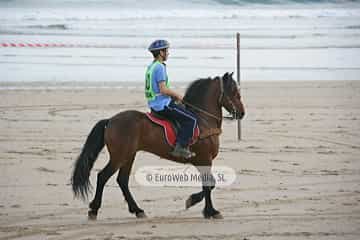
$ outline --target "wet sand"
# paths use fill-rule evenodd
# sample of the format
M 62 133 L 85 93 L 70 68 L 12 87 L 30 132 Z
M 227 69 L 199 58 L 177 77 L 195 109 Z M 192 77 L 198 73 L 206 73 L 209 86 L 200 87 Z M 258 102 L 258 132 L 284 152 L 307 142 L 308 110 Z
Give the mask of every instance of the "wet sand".
M 87 221 L 87 203 L 73 198 L 70 182 L 73 164 L 90 130 L 99 119 L 108 118 L 120 111 L 131 109 L 146 111 L 142 84 L 113 88 L 76 88 L 0 89 L 0 188 L 0 239 L 210 239 L 360 239 L 360 81 L 316 81 L 312 82 L 245 82 L 242 86 L 242 93 L 248 113 L 242 122 L 243 141 L 236 141 L 236 122 L 224 120 L 220 152 L 214 164 L 232 167 L 237 175 L 236 182 L 228 187 L 216 188 L 213 192 L 214 205 L 224 216 L 224 220 L 207 220 L 202 217 L 203 202 L 188 210 L 183 209 L 185 201 L 191 193 L 199 191 L 199 188 L 147 187 L 138 184 L 131 175 L 130 188 L 138 203 L 147 213 L 148 219 L 137 219 L 129 213 L 115 177 L 111 178 L 105 188 L 103 203 L 97 221 Z M 133 173 L 140 167 L 150 165 L 178 165 L 141 151 L 137 156 Z M 96 174 L 107 163 L 108 155 L 104 149 L 92 170 L 91 183 L 96 183 Z

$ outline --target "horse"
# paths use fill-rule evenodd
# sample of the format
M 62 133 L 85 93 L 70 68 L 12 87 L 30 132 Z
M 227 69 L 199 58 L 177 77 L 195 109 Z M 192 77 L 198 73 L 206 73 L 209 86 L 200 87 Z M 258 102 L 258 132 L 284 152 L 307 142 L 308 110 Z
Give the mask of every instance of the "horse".
M 76 161 L 71 179 L 72 189 L 75 197 L 86 200 L 91 187 L 89 179 L 90 173 L 95 161 L 102 149 L 106 145 L 110 158 L 107 164 L 97 175 L 97 182 L 95 196 L 89 205 L 88 218 L 95 220 L 102 202 L 103 189 L 109 178 L 118 170 L 117 182 L 128 205 L 129 212 L 139 218 L 147 217 L 143 209 L 138 206 L 128 187 L 129 177 L 137 151 L 146 151 L 175 162 L 194 165 L 201 174 L 211 175 L 211 169 L 212 163 L 219 151 L 219 139 L 223 119 L 222 106 L 236 119 L 243 119 L 245 112 L 238 87 L 231 74 L 227 72 L 222 77 L 204 78 L 196 80 L 190 84 L 185 93 L 183 103 L 188 109 L 197 115 L 200 135 L 197 141 L 189 149 L 197 155 L 187 159 L 170 155 L 172 148 L 165 140 L 163 129 L 149 120 L 145 113 L 134 110 L 123 111 L 108 119 L 103 119 L 97 122 L 89 134 L 79 156 Z M 190 195 L 186 202 L 187 209 L 205 199 L 205 206 L 202 212 L 205 218 L 223 218 L 220 212 L 213 207 L 211 196 L 211 192 L 215 187 L 215 181 L 210 184 L 202 183 L 202 191 Z

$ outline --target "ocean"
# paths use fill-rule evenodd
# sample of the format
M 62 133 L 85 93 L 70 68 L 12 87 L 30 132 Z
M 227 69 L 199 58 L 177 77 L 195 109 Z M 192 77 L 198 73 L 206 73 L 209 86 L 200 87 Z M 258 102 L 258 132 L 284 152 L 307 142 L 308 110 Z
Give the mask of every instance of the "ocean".
M 360 1 L 332 0 L 323 1 L 297 0 L 250 1 L 242 0 L 165 0 L 155 1 L 107 0 L 103 1 L 93 0 L 1 0 L 0 5 L 0 87 L 31 83 L 45 84 L 127 82 L 143 82 L 145 67 L 153 60 L 146 47 L 155 39 L 167 39 L 171 44 L 170 57 L 167 63 L 170 80 L 177 82 L 188 82 L 198 78 L 221 75 L 225 72 L 236 72 L 236 33 L 240 32 L 240 53 L 241 81 L 350 80 L 360 80 Z

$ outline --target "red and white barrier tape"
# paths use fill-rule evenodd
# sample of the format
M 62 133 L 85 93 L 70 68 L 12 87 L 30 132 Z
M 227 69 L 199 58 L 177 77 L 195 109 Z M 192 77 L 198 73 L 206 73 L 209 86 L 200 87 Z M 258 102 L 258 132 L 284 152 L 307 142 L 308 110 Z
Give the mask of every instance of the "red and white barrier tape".
M 116 45 L 106 45 L 86 44 L 69 44 L 51 43 L 0 43 L 0 47 L 14 47 L 14 48 L 18 47 L 25 48 L 23 47 L 38 48 L 123 48 L 126 46 Z

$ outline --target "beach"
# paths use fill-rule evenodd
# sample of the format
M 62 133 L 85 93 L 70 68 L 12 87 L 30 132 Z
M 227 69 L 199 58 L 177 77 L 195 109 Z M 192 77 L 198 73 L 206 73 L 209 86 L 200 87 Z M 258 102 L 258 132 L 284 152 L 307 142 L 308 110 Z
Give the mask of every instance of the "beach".
M 0 116 L 0 188 L 0 239 L 195 239 L 359 239 L 360 235 L 360 81 L 336 81 L 242 82 L 241 91 L 246 108 L 246 115 L 242 122 L 242 140 L 238 142 L 236 133 L 237 121 L 224 120 L 220 140 L 220 151 L 214 162 L 214 166 L 228 166 L 236 171 L 236 181 L 229 186 L 217 187 L 212 193 L 214 205 L 223 215 L 224 219 L 204 219 L 201 213 L 204 201 L 185 211 L 185 202 L 189 195 L 200 190 L 195 187 L 153 187 L 143 186 L 134 180 L 134 175 L 141 166 L 176 166 L 180 165 L 143 152 L 138 153 L 130 180 L 130 189 L 138 203 L 145 211 L 149 218 L 137 219 L 127 211 L 127 205 L 113 175 L 105 187 L 103 204 L 96 222 L 87 220 L 88 203 L 74 198 L 71 190 L 70 179 L 74 163 L 91 129 L 98 120 L 108 118 L 121 111 L 132 109 L 146 112 L 147 108 L 143 95 L 142 83 L 83 84 L 77 87 L 72 86 L 40 87 L 33 84 L 1 89 Z M 109 159 L 105 148 L 96 162 L 91 174 L 91 183 L 95 185 L 97 172 L 103 168 Z M 188 83 L 178 82 L 173 87 L 182 93 Z
M 310 239 L 360 239 L 360 2 L 348 0 L 161 0 L 157 1 L 139 0 L 7 0 L 0 3 L 0 239 L 34 240 L 43 239 L 59 240 L 72 239 L 88 240 L 131 239 L 202 239 L 248 240 L 261 239 L 287 240 Z M 153 59 L 148 47 L 156 38 L 170 41 L 169 58 L 166 62 L 171 88 L 183 93 L 190 82 L 200 78 L 220 76 L 236 70 L 236 33 L 240 34 L 240 66 L 241 92 L 247 113 L 242 121 L 242 141 L 237 141 L 237 122 L 224 118 L 220 140 L 220 151 L 214 162 L 215 167 L 230 169 L 235 178 L 230 184 L 217 186 L 212 193 L 214 207 L 222 213 L 225 219 L 203 219 L 202 212 L 204 201 L 185 211 L 185 202 L 190 194 L 200 191 L 200 186 L 149 186 L 135 178 L 141 169 L 154 167 L 164 170 L 183 166 L 144 152 L 138 152 L 130 179 L 130 190 L 141 208 L 145 210 L 148 219 L 136 219 L 130 212 L 114 176 L 107 183 L 97 221 L 88 221 L 88 203 L 93 199 L 94 190 L 86 201 L 74 198 L 70 181 L 74 164 L 90 131 L 99 120 L 109 118 L 122 111 L 129 110 L 148 111 L 144 94 L 144 72 Z M 104 148 L 92 169 L 90 179 L 95 188 L 97 174 L 107 163 L 109 156 Z

